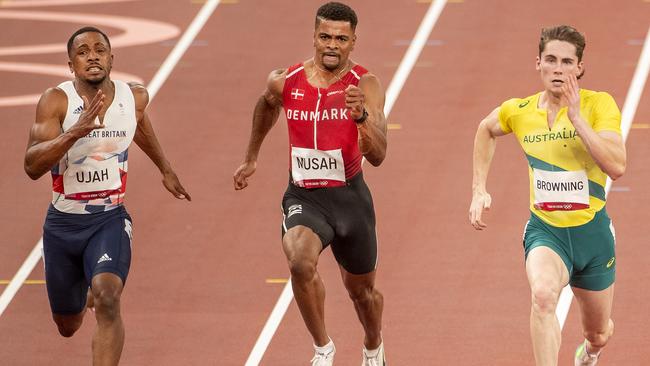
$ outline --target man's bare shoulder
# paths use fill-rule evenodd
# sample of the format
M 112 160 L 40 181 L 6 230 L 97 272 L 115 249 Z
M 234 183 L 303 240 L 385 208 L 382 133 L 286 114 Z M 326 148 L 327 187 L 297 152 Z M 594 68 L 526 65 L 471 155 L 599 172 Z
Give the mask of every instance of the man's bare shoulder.
M 47 99 L 47 102 L 67 102 L 67 96 L 66 94 L 61 88 L 57 87 L 50 87 L 44 91 L 41 97 L 41 100 Z
M 272 71 L 268 76 L 267 81 L 267 85 L 269 89 L 274 92 L 278 92 L 281 94 L 287 74 L 287 69 L 277 69 Z
M 284 68 L 279 68 L 281 69 L 276 69 L 270 72 L 268 79 L 271 80 L 276 80 L 280 79 L 284 80 L 286 77 L 288 69 Z
M 359 84 L 365 84 L 370 85 L 377 86 L 381 87 L 381 83 L 378 77 L 374 74 L 370 72 L 367 72 L 360 77 Z
M 135 102 L 136 102 L 136 106 L 141 108 L 146 106 L 149 101 L 149 96 L 148 91 L 144 85 L 140 83 L 136 82 L 127 82 L 134 96 Z
M 58 87 L 51 87 L 44 91 L 40 98 L 37 107 L 37 112 L 43 112 L 49 115 L 65 115 L 67 108 L 67 96 L 65 92 Z
M 277 69 L 272 71 L 268 76 L 267 81 L 267 85 L 266 90 L 264 94 L 267 101 L 268 102 L 273 105 L 281 105 L 283 91 L 287 73 L 287 69 Z
M 127 83 L 134 94 L 143 94 L 148 96 L 148 92 L 145 86 L 142 84 L 138 82 L 129 82 Z

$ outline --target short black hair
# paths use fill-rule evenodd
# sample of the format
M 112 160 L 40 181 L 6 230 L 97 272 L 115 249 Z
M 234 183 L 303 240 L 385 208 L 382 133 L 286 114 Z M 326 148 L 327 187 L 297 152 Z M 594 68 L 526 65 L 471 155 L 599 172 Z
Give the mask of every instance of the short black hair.
M 352 30 L 355 30 L 357 25 L 358 21 L 356 14 L 352 8 L 347 5 L 337 2 L 328 2 L 320 7 L 317 11 L 315 22 L 315 27 L 318 27 L 321 19 L 336 21 L 345 21 L 350 23 Z
M 79 35 L 88 32 L 95 32 L 100 34 L 103 36 L 107 43 L 110 50 L 111 46 L 110 41 L 108 37 L 104 32 L 97 28 L 92 26 L 87 26 L 82 28 L 81 28 L 74 32 L 69 39 L 67 43 L 67 51 L 69 56 L 70 56 L 72 49 L 74 39 Z

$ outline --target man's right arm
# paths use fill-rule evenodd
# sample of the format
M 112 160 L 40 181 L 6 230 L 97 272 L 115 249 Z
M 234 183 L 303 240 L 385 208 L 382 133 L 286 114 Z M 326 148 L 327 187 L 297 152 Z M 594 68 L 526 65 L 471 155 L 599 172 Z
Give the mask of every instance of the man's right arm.
M 500 107 L 496 108 L 486 117 L 480 123 L 475 136 L 473 156 L 472 202 L 470 206 L 469 215 L 470 223 L 478 230 L 482 230 L 488 226 L 482 221 L 482 216 L 483 210 L 489 210 L 491 203 L 491 197 L 486 189 L 486 183 L 489 170 L 496 146 L 496 137 L 507 134 L 502 129 L 499 120 L 499 115 Z
M 264 139 L 277 120 L 282 106 L 282 94 L 286 73 L 286 68 L 272 71 L 267 80 L 267 86 L 263 94 L 259 97 L 254 110 L 252 129 L 244 160 L 234 174 L 234 186 L 237 191 L 247 187 L 248 184 L 247 179 L 255 172 L 257 160 L 262 143 Z
M 28 176 L 34 180 L 38 179 L 53 167 L 65 154 L 77 140 L 96 128 L 102 128 L 103 125 L 94 126 L 94 120 L 102 106 L 104 98 L 101 92 L 97 94 L 88 108 L 81 115 L 78 122 L 63 134 L 61 126 L 66 114 L 67 104 L 67 97 L 61 89 L 55 88 L 49 88 L 41 97 L 37 106 L 35 122 L 30 131 L 24 163 L 24 169 Z M 84 96 L 84 107 L 89 104 Z

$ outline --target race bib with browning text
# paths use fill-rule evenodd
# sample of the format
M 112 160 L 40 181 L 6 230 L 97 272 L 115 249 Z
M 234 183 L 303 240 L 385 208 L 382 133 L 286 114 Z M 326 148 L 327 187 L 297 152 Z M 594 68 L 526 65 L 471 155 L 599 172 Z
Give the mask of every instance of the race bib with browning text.
M 540 210 L 550 211 L 563 210 L 567 211 L 578 210 L 589 208 L 589 185 L 587 175 L 585 171 L 548 171 L 537 169 L 533 169 L 534 199 L 534 207 Z

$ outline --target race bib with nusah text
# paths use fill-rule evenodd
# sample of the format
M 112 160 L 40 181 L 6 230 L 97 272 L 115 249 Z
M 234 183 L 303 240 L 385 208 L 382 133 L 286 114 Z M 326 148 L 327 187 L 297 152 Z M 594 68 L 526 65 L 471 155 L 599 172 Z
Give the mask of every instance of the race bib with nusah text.
M 314 149 L 291 147 L 291 157 L 292 167 L 291 171 L 294 184 L 304 188 L 335 187 L 345 185 L 345 169 L 341 149 L 323 151 Z

